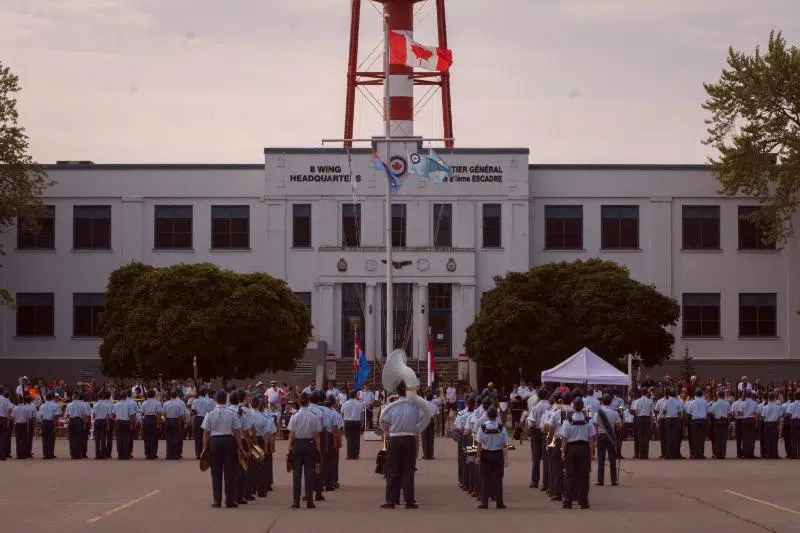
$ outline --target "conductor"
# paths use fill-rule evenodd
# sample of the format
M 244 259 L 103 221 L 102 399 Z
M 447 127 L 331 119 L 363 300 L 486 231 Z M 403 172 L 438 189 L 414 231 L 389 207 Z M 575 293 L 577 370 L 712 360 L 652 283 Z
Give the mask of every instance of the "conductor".
M 380 420 L 381 428 L 389 434 L 387 453 L 387 466 L 388 500 L 380 507 L 386 509 L 395 509 L 395 502 L 399 501 L 401 486 L 405 499 L 405 508 L 410 509 L 418 508 L 414 498 L 414 470 L 420 444 L 421 421 L 426 418 L 420 407 L 406 400 L 407 388 L 405 381 L 401 380 L 396 387 L 396 392 L 399 398 L 393 408 L 382 412 Z

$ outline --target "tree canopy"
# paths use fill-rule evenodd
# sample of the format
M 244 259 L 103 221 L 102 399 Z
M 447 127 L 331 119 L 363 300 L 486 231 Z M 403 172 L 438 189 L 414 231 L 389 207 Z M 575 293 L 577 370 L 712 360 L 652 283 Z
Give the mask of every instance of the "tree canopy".
M 722 186 L 722 191 L 728 195 L 742 194 L 758 198 L 762 208 L 749 218 L 760 227 L 765 238 L 770 241 L 785 241 L 792 233 L 791 218 L 800 203 L 798 192 L 800 188 L 800 51 L 796 46 L 788 47 L 781 33 L 771 32 L 766 54 L 756 47 L 754 53 L 748 54 L 729 48 L 726 67 L 717 82 L 704 84 L 708 97 L 702 107 L 712 114 L 707 120 L 708 135 L 704 142 L 718 153 L 710 158 L 710 166 Z
M 37 215 L 43 207 L 40 198 L 45 189 L 51 185 L 43 168 L 34 162 L 29 153 L 29 139 L 23 127 L 19 125 L 16 95 L 21 89 L 18 76 L 14 75 L 9 68 L 0 61 L 0 229 L 6 229 L 16 222 L 18 215 L 26 221 L 25 231 L 36 231 Z M 12 300 L 6 289 L 1 288 L 0 293 L 0 304 L 10 304 Z
M 104 338 L 100 348 L 101 368 L 105 375 L 118 378 L 135 377 L 154 380 L 160 374 L 167 378 L 183 378 L 193 374 L 193 357 L 197 358 L 199 374 L 205 377 L 246 378 L 268 371 L 290 370 L 302 356 L 312 330 L 310 311 L 290 290 L 286 283 L 263 273 L 241 274 L 222 269 L 212 264 L 185 264 L 164 268 L 157 268 L 139 263 L 131 263 L 116 270 L 110 275 L 104 309 L 99 320 Z
M 645 366 L 655 366 L 671 356 L 674 337 L 665 327 L 677 324 L 680 309 L 676 301 L 659 293 L 655 288 L 631 279 L 627 268 L 610 261 L 591 259 L 584 261 L 554 263 L 535 267 L 529 271 L 495 278 L 495 287 L 483 294 L 479 314 L 467 330 L 466 350 L 468 355 L 482 365 L 493 365 L 511 374 L 521 367 L 526 375 L 536 375 L 562 361 L 585 346 L 618 367 L 622 367 L 621 359 L 628 354 L 639 354 Z

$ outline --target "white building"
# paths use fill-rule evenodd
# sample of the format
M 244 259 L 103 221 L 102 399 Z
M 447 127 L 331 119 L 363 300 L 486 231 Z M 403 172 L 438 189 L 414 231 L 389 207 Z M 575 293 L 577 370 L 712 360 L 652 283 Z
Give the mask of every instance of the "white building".
M 492 286 L 492 277 L 543 263 L 597 256 L 627 265 L 635 279 L 652 284 L 684 305 L 681 323 L 676 329 L 676 358 L 688 347 L 696 366 L 713 365 L 715 374 L 732 376 L 755 364 L 751 375 L 774 380 L 800 368 L 800 338 L 792 330 L 800 300 L 800 247 L 793 243 L 780 250 L 763 246 L 751 225 L 738 217 L 756 202 L 718 196 L 718 184 L 703 166 L 569 165 L 528 165 L 528 149 L 458 149 L 439 153 L 454 169 L 455 179 L 440 185 L 406 174 L 400 193 L 392 198 L 394 259 L 405 265 L 395 271 L 395 338 L 414 357 L 427 358 L 427 329 L 431 328 L 437 359 L 463 360 L 465 331 L 477 312 L 481 294 Z M 311 308 L 315 334 L 308 353 L 318 363 L 322 356 L 350 359 L 356 334 L 370 359 L 383 352 L 382 314 L 385 273 L 385 176 L 375 169 L 368 149 L 293 149 L 265 149 L 266 165 L 54 165 L 47 168 L 56 185 L 46 192 L 46 204 L 53 207 L 38 236 L 19 235 L 15 227 L 1 237 L 6 254 L 3 285 L 17 298 L 18 310 L 4 310 L 0 383 L 23 374 L 70 379 L 81 369 L 100 374 L 95 319 L 110 271 L 133 260 L 163 266 L 184 262 L 212 262 L 237 271 L 263 271 L 285 280 Z

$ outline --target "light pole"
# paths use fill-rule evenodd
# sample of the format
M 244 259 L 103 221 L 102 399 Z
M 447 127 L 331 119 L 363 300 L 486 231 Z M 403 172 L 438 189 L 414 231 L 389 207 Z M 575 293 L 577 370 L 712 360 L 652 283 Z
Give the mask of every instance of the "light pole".
M 193 369 L 194 383 L 195 389 L 197 392 L 198 386 L 198 371 L 197 358 L 195 355 L 193 358 L 193 365 L 192 363 Z

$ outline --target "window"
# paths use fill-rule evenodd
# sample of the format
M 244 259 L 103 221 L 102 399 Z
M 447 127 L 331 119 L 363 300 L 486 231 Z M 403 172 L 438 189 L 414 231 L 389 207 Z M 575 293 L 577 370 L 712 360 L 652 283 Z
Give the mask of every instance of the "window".
M 482 208 L 483 224 L 483 248 L 501 248 L 502 244 L 501 233 L 501 214 L 502 210 L 500 204 L 483 204 Z
M 739 337 L 773 337 L 777 336 L 777 296 L 773 293 L 756 293 L 746 294 L 744 293 L 739 295 Z
M 583 245 L 582 240 L 582 206 L 572 206 L 565 205 L 561 206 L 545 206 L 545 249 L 568 249 L 577 250 L 582 249 Z
M 429 284 L 428 292 L 429 325 L 431 332 L 431 338 L 435 357 L 442 358 L 451 358 L 452 314 L 452 284 Z
M 192 206 L 155 206 L 155 229 L 154 248 L 159 249 L 192 249 L 192 228 L 193 210 Z
M 406 247 L 406 204 L 392 204 L 391 209 L 392 212 L 391 225 L 392 247 L 402 248 Z
M 309 248 L 312 246 L 311 241 L 311 204 L 293 204 L 293 239 L 292 244 L 293 248 Z
M 639 206 L 602 206 L 601 210 L 602 225 L 601 244 L 601 248 L 606 249 L 639 249 Z
M 79 250 L 96 249 L 109 250 L 111 247 L 111 206 L 73 206 L 73 248 Z
M 360 236 L 361 238 L 360 223 L 361 208 L 360 204 L 344 204 L 342 207 L 342 247 L 360 247 Z
M 682 309 L 682 333 L 683 337 L 720 337 L 720 294 L 704 293 L 696 293 L 694 294 L 683 294 Z
M 17 218 L 17 248 L 21 250 L 30 249 L 54 249 L 55 210 L 55 206 L 46 206 L 42 212 L 38 215 L 38 226 L 37 231 L 33 232 L 25 231 L 25 221 L 22 216 Z
M 51 293 L 18 293 L 16 296 L 17 312 L 17 336 L 24 337 L 50 337 L 54 336 L 54 295 Z
M 294 295 L 307 307 L 310 313 L 312 307 L 312 297 L 311 292 L 295 292 Z
M 446 248 L 452 246 L 452 204 L 433 204 L 433 246 L 439 248 Z
M 720 249 L 720 206 L 683 206 L 682 212 L 683 220 L 683 249 L 689 250 Z
M 103 308 L 105 295 L 102 293 L 75 293 L 73 296 L 73 336 L 78 337 L 102 337 L 99 327 L 99 315 Z
M 774 242 L 765 243 L 763 233 L 760 226 L 747 218 L 755 213 L 760 209 L 756 206 L 738 206 L 738 224 L 739 246 L 739 250 L 757 250 L 761 249 L 768 250 L 773 250 L 777 247 Z
M 212 248 L 217 249 L 249 249 L 250 227 L 249 229 L 250 211 L 250 206 L 212 206 Z

